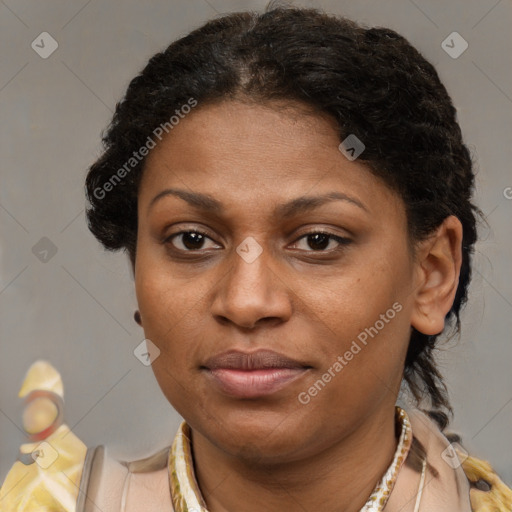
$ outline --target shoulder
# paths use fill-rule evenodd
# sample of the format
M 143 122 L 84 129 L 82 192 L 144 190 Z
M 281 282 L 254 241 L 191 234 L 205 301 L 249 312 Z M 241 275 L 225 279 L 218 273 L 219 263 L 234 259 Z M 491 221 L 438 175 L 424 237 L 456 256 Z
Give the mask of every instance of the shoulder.
M 410 452 L 405 461 L 405 466 L 417 473 L 421 470 L 421 460 L 426 459 L 427 470 L 432 478 L 421 503 L 426 506 L 426 510 L 470 510 L 474 512 L 512 512 L 512 491 L 500 478 L 488 462 L 469 454 L 462 444 L 461 437 L 452 432 L 447 432 L 440 428 L 427 411 L 412 408 L 407 410 L 412 427 L 413 441 Z M 453 503 L 447 504 L 452 499 Z
M 453 432 L 442 432 L 453 447 L 462 468 L 470 486 L 470 499 L 473 512 L 512 512 L 512 489 L 504 483 L 488 461 L 469 454 L 463 447 L 461 437 L 457 434 Z
M 149 512 L 173 511 L 167 462 L 170 446 L 146 458 L 129 462 L 118 460 L 109 453 L 108 447 L 101 445 L 80 450 L 73 450 L 72 457 L 64 456 L 70 454 L 69 450 L 64 451 L 55 439 L 48 439 L 43 447 L 40 442 L 38 448 L 49 452 L 44 456 L 50 463 L 32 458 L 29 445 L 22 445 L 20 455 L 26 453 L 27 457 L 20 457 L 13 465 L 0 488 L 0 512 L 27 512 L 35 510 L 42 512 L 96 512 L 100 510 L 107 512 L 137 512 L 141 510 Z M 55 450 L 59 454 L 54 463 L 50 458 Z M 74 438 L 73 433 L 69 431 L 68 438 Z
M 87 512 L 98 509 L 108 511 L 120 511 L 133 512 L 142 510 L 150 512 L 159 512 L 163 510 L 173 511 L 168 472 L 168 456 L 170 448 L 169 446 L 146 458 L 128 462 L 118 460 L 111 456 L 107 447 L 101 445 L 88 450 L 90 457 L 85 461 L 82 484 L 85 491 L 84 498 L 77 503 L 77 512 Z

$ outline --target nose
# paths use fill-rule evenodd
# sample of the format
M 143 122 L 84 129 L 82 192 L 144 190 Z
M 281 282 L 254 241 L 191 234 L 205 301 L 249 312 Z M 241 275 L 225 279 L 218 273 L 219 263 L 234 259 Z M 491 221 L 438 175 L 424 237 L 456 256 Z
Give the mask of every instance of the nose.
M 279 323 L 287 321 L 292 314 L 291 290 L 282 277 L 277 274 L 276 265 L 271 265 L 269 251 L 264 250 L 254 261 L 248 262 L 237 253 L 233 251 L 232 264 L 227 274 L 220 280 L 211 309 L 213 315 L 220 323 L 231 323 L 243 328 L 255 328 L 258 324 Z

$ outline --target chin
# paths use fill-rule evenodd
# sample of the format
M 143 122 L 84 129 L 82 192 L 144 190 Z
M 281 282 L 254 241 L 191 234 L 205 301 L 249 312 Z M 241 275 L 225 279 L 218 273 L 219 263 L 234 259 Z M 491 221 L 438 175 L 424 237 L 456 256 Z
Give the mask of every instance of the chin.
M 314 436 L 314 425 L 296 414 L 291 414 L 282 410 L 278 412 L 266 411 L 245 411 L 242 404 L 240 409 L 221 415 L 217 413 L 214 417 L 219 418 L 219 422 L 213 421 L 207 417 L 197 418 L 198 421 L 191 421 L 190 425 L 208 438 L 210 442 L 222 450 L 236 457 L 249 460 L 264 460 L 269 463 L 282 462 L 286 459 L 293 460 L 294 456 L 306 449 L 310 444 L 308 440 Z

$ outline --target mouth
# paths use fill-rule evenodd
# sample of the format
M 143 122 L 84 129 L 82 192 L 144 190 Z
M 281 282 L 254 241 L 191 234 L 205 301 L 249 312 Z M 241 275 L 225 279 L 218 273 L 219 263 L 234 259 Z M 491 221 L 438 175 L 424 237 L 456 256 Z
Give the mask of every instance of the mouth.
M 210 358 L 201 368 L 220 391 L 232 397 L 241 398 L 256 398 L 271 395 L 282 389 L 305 374 L 312 367 L 304 363 L 294 360 L 276 352 L 268 350 L 261 350 L 251 353 L 247 353 L 240 351 L 232 350 Z

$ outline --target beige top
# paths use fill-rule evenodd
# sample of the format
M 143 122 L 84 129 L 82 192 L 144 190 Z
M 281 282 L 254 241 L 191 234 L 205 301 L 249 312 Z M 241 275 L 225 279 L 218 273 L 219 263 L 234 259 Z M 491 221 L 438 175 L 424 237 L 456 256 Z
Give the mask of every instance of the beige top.
M 88 483 L 81 488 L 87 488 L 87 498 L 80 500 L 77 507 L 77 512 L 128 512 L 158 512 L 173 511 L 169 483 L 167 462 L 170 446 L 149 458 L 150 462 L 145 464 L 145 470 L 138 473 L 136 467 L 144 461 L 137 461 L 127 464 L 121 463 L 110 456 L 104 446 L 99 446 L 91 454 L 91 469 Z
M 104 512 L 159 512 L 168 511 L 183 512 L 173 508 L 172 502 L 171 485 L 179 483 L 180 498 L 190 505 L 189 512 L 201 512 L 206 509 L 193 510 L 194 503 L 204 503 L 195 479 L 188 443 L 183 443 L 183 433 L 187 425 L 182 422 L 172 446 L 165 449 L 154 455 L 150 462 L 138 461 L 132 464 L 130 469 L 125 465 L 111 458 L 103 447 L 98 448 L 93 461 L 91 478 L 88 487 L 89 500 L 86 500 L 84 512 L 96 512 L 98 508 Z M 432 420 L 420 411 L 412 410 L 408 412 L 417 451 L 422 452 L 418 446 L 423 446 L 426 457 L 425 471 L 422 478 L 421 468 L 415 468 L 408 464 L 403 464 L 398 474 L 395 485 L 383 512 L 471 512 L 469 482 L 461 466 L 454 463 L 448 464 L 442 456 L 450 443 Z M 423 487 L 419 508 L 415 511 L 418 501 L 416 496 L 423 477 Z M 136 465 L 146 464 L 147 468 L 143 473 L 136 473 Z

